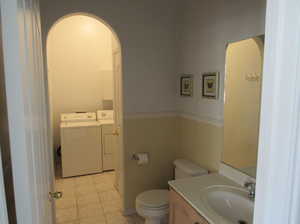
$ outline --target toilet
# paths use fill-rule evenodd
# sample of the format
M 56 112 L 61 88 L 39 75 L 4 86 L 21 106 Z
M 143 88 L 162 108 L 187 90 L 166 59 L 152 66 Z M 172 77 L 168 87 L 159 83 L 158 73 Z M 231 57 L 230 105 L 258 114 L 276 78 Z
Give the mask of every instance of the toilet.
M 153 190 L 145 191 L 137 196 L 136 201 L 136 210 L 138 214 L 146 220 L 145 224 L 164 224 L 168 222 L 169 206 L 169 191 L 164 189 L 155 189 Z M 175 179 L 189 178 L 192 177 L 208 174 L 208 171 L 194 163 L 185 159 L 178 159 L 174 161 L 175 169 Z

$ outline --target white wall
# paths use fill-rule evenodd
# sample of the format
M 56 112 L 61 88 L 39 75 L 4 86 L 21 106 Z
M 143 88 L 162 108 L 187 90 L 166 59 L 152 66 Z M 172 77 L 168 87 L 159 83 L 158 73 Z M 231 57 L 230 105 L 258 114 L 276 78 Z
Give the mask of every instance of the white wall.
M 160 1 L 136 0 L 128 2 L 123 0 L 107 1 L 92 0 L 88 1 L 76 0 L 65 1 L 55 0 L 50 1 L 41 0 L 42 30 L 44 43 L 51 27 L 58 19 L 70 13 L 84 12 L 93 14 L 108 22 L 116 32 L 121 42 L 123 63 L 123 93 L 125 118 L 132 117 L 124 122 L 125 133 L 124 140 L 125 144 L 124 149 L 127 180 L 125 180 L 125 209 L 132 209 L 134 205 L 134 200 L 137 193 L 150 188 L 157 188 L 162 187 L 162 183 L 172 178 L 171 171 L 173 166 L 171 161 L 178 155 L 183 155 L 198 162 L 206 161 L 205 167 L 211 170 L 217 170 L 221 155 L 222 147 L 222 128 L 208 125 L 202 123 L 198 125 L 184 123 L 179 125 L 190 130 L 182 129 L 182 133 L 192 133 L 188 136 L 184 134 L 179 138 L 179 132 L 174 131 L 173 121 L 166 125 L 163 130 L 167 133 L 173 133 L 175 137 L 162 138 L 154 132 L 151 136 L 145 132 L 149 125 L 152 130 L 161 128 L 161 120 L 169 121 L 162 112 L 178 111 L 201 120 L 210 121 L 215 124 L 222 125 L 223 121 L 223 104 L 222 97 L 217 101 L 201 100 L 201 83 L 200 76 L 201 72 L 214 71 L 221 71 L 221 77 L 224 77 L 225 57 L 225 48 L 227 42 L 241 39 L 263 33 L 264 29 L 265 1 L 257 0 L 249 2 L 233 0 L 207 0 L 197 1 L 193 0 L 177 1 L 168 0 Z M 135 162 L 131 160 L 132 150 L 151 151 L 151 167 L 164 167 L 164 172 L 148 175 L 149 167 L 136 169 Z M 190 73 L 195 75 L 195 96 L 191 98 L 183 98 L 177 97 L 180 73 Z M 151 113 L 161 113 L 156 123 L 152 121 Z M 138 119 L 134 116 L 143 113 L 150 113 L 150 117 L 146 118 L 142 116 Z M 189 137 L 191 139 L 187 153 L 183 153 Z M 137 132 L 143 141 L 136 141 Z M 136 183 L 136 188 L 132 188 L 132 183 Z M 160 154 L 165 149 L 163 158 Z M 181 151 L 176 155 L 179 146 Z M 142 183 L 153 183 L 146 186 Z M 211 148 L 211 141 L 215 142 Z
M 176 87 L 176 46 L 176 1 L 170 0 L 159 1 L 135 0 L 130 2 L 122 0 L 107 1 L 91 0 L 87 1 L 77 0 L 62 1 L 58 0 L 41 0 L 42 31 L 44 44 L 51 27 L 58 19 L 68 14 L 82 12 L 93 14 L 107 22 L 116 32 L 120 40 L 122 49 L 123 89 L 125 119 L 124 126 L 125 133 L 124 137 L 125 175 L 124 203 L 126 211 L 132 211 L 134 207 L 136 194 L 148 189 L 166 187 L 168 182 L 172 177 L 173 162 L 177 145 L 172 136 L 176 134 L 176 119 L 164 118 L 164 112 L 171 112 L 175 110 Z M 148 166 L 137 168 L 136 162 L 131 159 L 133 153 L 139 151 L 150 151 L 151 160 Z M 143 117 L 136 118 L 136 115 L 151 113 Z M 155 116 L 156 113 L 163 114 L 159 118 Z M 159 130 L 158 132 L 151 130 Z
M 175 76 L 176 72 L 175 65 L 175 27 L 176 5 L 172 0 L 159 1 L 137 0 L 129 3 L 123 0 L 111 1 L 104 1 L 92 0 L 88 1 L 76 0 L 67 1 L 55 0 L 50 1 L 46 0 L 40 0 L 44 42 L 52 25 L 60 18 L 68 14 L 82 12 L 94 14 L 107 22 L 116 32 L 119 37 L 122 46 L 124 85 L 124 105 L 125 115 L 139 113 L 145 113 L 171 111 L 175 111 L 175 99 L 176 83 Z
M 64 113 L 80 111 L 95 111 L 102 108 L 102 99 L 113 99 L 112 43 L 112 32 L 103 23 L 91 17 L 80 15 L 74 15 L 63 19 L 54 25 L 49 34 L 47 42 L 47 58 L 51 105 L 51 112 L 53 117 L 54 139 L 54 143 L 55 149 L 59 144 L 60 131 L 59 127 L 60 119 L 60 114 Z
M 179 26 L 178 39 L 180 48 L 179 52 L 178 65 L 179 73 L 195 74 L 195 93 L 193 98 L 177 97 L 177 109 L 183 113 L 191 115 L 202 120 L 221 125 L 223 124 L 223 89 L 225 66 L 225 54 L 226 46 L 229 42 L 236 41 L 259 35 L 264 33 L 265 4 L 264 0 L 243 1 L 231 0 L 205 0 L 199 1 L 189 0 L 181 1 L 181 6 L 182 14 L 178 21 Z M 221 71 L 220 94 L 219 101 L 202 99 L 201 94 L 202 85 L 201 74 L 209 71 Z
M 180 142 L 179 155 L 190 159 L 210 170 L 215 171 L 219 169 L 220 160 L 222 160 L 223 142 L 223 110 L 224 106 L 223 93 L 225 66 L 226 45 L 230 42 L 236 41 L 259 35 L 264 33 L 265 11 L 265 0 L 244 1 L 230 0 L 206 0 L 198 1 L 190 0 L 180 1 L 180 6 L 181 12 L 178 18 L 178 30 L 177 34 L 179 50 L 178 51 L 178 74 L 183 73 L 194 74 L 194 96 L 190 98 L 181 97 L 177 93 L 177 109 L 182 116 L 179 118 L 180 130 Z M 220 95 L 218 100 L 202 99 L 202 83 L 201 74 L 207 72 L 220 71 Z M 179 88 L 179 75 L 177 75 L 177 83 Z

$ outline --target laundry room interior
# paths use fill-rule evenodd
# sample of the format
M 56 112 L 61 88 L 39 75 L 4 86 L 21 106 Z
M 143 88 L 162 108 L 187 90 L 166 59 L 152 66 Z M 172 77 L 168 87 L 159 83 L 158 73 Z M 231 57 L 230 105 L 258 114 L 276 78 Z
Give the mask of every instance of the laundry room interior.
M 55 24 L 49 33 L 47 43 L 47 57 L 49 90 L 50 112 L 52 124 L 53 144 L 55 162 L 56 178 L 72 177 L 115 170 L 114 156 L 116 144 L 116 139 L 113 132 L 114 128 L 114 82 L 113 59 L 113 52 L 118 50 L 118 44 L 111 30 L 105 25 L 98 20 L 88 16 L 82 15 L 72 15 L 61 19 Z

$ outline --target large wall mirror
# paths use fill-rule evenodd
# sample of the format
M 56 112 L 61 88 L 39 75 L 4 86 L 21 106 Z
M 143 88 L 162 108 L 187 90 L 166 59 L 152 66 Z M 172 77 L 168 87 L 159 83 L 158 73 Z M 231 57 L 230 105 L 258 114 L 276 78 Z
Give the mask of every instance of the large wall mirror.
M 223 162 L 228 165 L 241 171 L 252 177 L 256 176 L 258 144 L 260 115 L 261 91 L 263 60 L 264 35 L 255 37 L 228 44 L 226 55 L 225 95 L 224 116 L 224 139 Z

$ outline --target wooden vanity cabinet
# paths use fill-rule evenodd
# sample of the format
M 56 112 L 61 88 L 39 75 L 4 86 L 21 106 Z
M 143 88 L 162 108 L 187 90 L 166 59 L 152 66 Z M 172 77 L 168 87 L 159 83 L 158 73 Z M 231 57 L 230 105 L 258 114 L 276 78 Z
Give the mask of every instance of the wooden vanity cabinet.
M 189 205 L 177 192 L 172 189 L 171 188 L 170 195 L 170 209 L 169 224 L 209 224 L 207 220 L 198 213 L 196 212 L 194 208 Z

